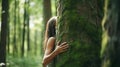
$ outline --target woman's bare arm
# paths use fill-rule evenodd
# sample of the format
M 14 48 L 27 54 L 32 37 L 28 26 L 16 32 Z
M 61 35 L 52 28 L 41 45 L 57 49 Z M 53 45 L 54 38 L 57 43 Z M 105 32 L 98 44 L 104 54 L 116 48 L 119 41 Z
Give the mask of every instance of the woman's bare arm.
M 52 61 L 56 56 L 57 55 L 62 52 L 63 52 L 68 48 L 68 44 L 65 42 L 64 42 L 58 46 L 56 48 L 54 51 L 52 51 L 55 43 L 55 39 L 56 38 L 52 37 L 48 39 L 48 41 L 47 45 L 43 59 L 43 66 L 46 67 L 46 65 Z
M 54 46 L 55 42 L 55 38 L 53 37 L 51 37 L 50 39 L 49 37 L 46 48 L 43 59 L 43 63 L 42 61 L 44 67 L 46 67 L 46 66 L 52 59 L 52 57 L 53 59 L 56 54 L 53 50 L 53 53 L 52 50 Z M 51 52 L 52 52 L 52 53 L 51 54 Z

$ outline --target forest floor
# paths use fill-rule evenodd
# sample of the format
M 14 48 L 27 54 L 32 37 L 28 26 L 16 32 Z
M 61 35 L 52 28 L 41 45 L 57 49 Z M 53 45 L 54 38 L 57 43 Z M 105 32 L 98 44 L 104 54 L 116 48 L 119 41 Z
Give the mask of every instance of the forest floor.
M 41 57 L 40 56 L 36 57 L 23 57 L 25 58 L 15 57 L 10 56 L 8 57 L 7 58 L 7 67 L 42 67 L 41 61 L 42 61 Z

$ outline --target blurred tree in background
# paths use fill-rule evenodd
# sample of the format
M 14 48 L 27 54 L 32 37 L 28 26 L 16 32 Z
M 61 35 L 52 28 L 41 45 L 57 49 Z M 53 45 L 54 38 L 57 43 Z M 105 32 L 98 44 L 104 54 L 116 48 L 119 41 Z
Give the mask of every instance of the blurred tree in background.
M 45 0 L 0 0 L 0 5 L 2 5 L 0 9 L 0 11 L 1 19 L 0 17 L 1 23 L 0 21 L 1 25 L 0 34 L 1 34 L 0 48 L 0 63 L 6 63 L 7 65 L 7 67 L 41 67 L 41 63 L 42 59 L 41 55 L 42 49 L 42 39 L 44 35 L 43 34 L 45 27 L 47 21 L 52 15 L 56 15 L 55 12 L 56 11 L 55 0 L 49 0 L 49 2 Z M 47 20 L 45 21 L 44 20 L 47 16 Z M 48 5 L 49 6 L 44 6 L 44 5 Z M 46 12 L 47 11 L 49 12 Z M 51 14 L 48 14 L 49 13 Z
M 102 67 L 120 67 L 120 7 L 119 9 L 120 3 L 119 5 L 120 1 L 120 0 L 106 0 L 105 3 L 104 12 L 104 16 L 102 24 L 103 31 L 102 40 L 102 48 L 101 52 L 102 56 Z

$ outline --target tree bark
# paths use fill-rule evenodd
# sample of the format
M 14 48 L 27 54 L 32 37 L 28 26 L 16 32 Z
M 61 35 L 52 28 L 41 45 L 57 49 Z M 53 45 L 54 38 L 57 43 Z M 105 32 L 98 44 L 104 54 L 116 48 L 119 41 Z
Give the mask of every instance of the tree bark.
M 120 67 L 120 7 L 119 9 L 120 3 L 119 5 L 120 1 L 120 0 L 105 0 L 104 16 L 102 23 L 103 33 L 102 38 L 103 36 L 102 41 L 102 47 L 101 51 L 102 57 L 102 67 Z
M 69 48 L 67 52 L 63 53 L 58 56 L 57 57 L 55 63 L 56 63 L 56 67 L 73 67 L 74 64 L 74 67 L 100 67 L 101 63 L 100 59 L 99 55 L 100 56 L 101 38 L 101 28 L 100 24 L 101 20 L 101 16 L 99 16 L 99 13 L 101 13 L 101 10 L 97 7 L 99 7 L 98 2 L 100 1 L 96 0 L 63 0 L 59 0 L 58 11 L 58 18 L 57 29 L 57 33 L 56 38 L 57 36 L 57 41 L 61 40 L 59 41 L 63 42 L 64 41 L 68 42 L 69 46 Z

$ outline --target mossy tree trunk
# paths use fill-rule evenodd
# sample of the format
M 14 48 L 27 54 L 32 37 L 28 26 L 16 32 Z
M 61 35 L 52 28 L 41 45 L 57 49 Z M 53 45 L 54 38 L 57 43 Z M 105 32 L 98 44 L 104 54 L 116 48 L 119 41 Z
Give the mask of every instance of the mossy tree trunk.
M 101 54 L 102 52 L 102 58 L 103 62 L 102 67 L 120 67 L 120 6 L 119 8 L 120 4 L 119 5 L 120 1 L 120 0 L 105 0 L 105 9 L 104 14 L 105 12 L 103 22 L 102 21 L 103 32 L 102 47 Z
M 58 5 L 58 15 L 57 32 L 57 41 L 61 40 L 62 42 L 65 41 L 69 43 L 69 48 L 67 52 L 63 53 L 58 56 L 57 55 L 56 62 L 56 67 L 100 67 L 100 64 L 101 66 L 99 55 L 100 57 L 101 37 L 101 13 L 100 15 L 101 11 L 99 8 L 101 6 L 97 5 L 101 2 L 98 0 L 58 0 L 59 4 Z

